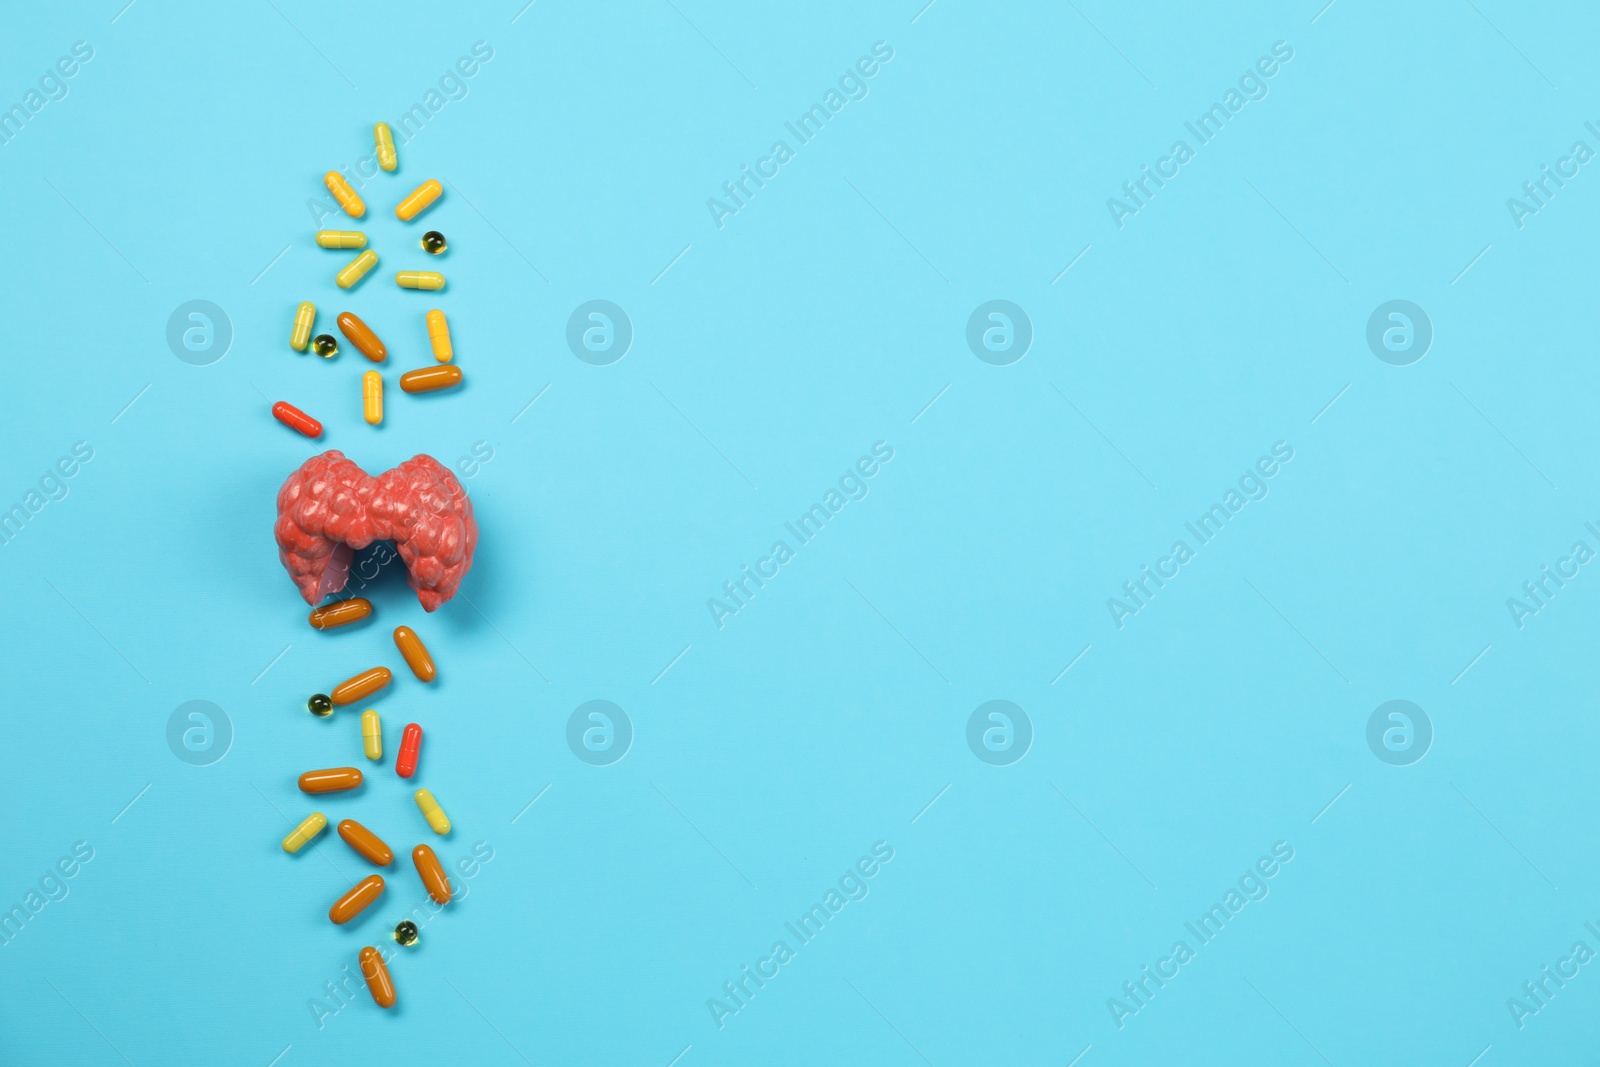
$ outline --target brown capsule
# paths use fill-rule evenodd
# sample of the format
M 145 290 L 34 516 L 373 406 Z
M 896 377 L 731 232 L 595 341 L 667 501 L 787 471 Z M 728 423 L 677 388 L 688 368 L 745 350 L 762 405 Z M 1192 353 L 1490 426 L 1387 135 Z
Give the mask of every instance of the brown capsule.
M 386 358 L 386 348 L 372 329 L 353 313 L 343 311 L 336 319 L 339 329 L 361 353 L 373 362 L 383 362 Z
M 381 953 L 374 947 L 369 946 L 363 948 L 359 954 L 359 966 L 374 1000 L 379 1007 L 387 1009 L 396 1003 L 396 991 Z
M 410 668 L 418 679 L 426 683 L 434 680 L 436 676 L 436 667 L 428 651 L 414 631 L 405 626 L 396 627 L 393 633 L 394 642 Z
M 337 829 L 338 834 L 352 849 L 375 865 L 386 866 L 393 862 L 393 853 L 390 847 L 374 833 L 356 821 L 347 819 L 339 823 Z
M 442 864 L 431 847 L 425 844 L 419 844 L 413 851 L 413 861 L 424 885 L 433 901 L 441 905 L 446 904 L 452 899 L 452 889 Z
M 399 379 L 401 389 L 408 393 L 433 391 L 459 385 L 462 380 L 462 370 L 453 363 L 431 367 L 427 367 L 405 372 Z
M 361 700 L 387 686 L 392 678 L 391 670 L 384 667 L 374 667 L 346 680 L 333 689 L 330 695 L 333 705 L 346 705 Z
M 329 919 L 336 924 L 345 924 L 377 900 L 384 890 L 385 882 L 381 876 L 371 875 L 359 882 L 336 901 L 329 910 Z
M 363 784 L 363 773 L 356 767 L 339 767 L 334 768 L 314 770 L 303 773 L 299 778 L 299 787 L 304 793 L 315 794 L 352 790 Z
M 364 598 L 352 598 L 346 600 L 316 608 L 309 615 L 308 620 L 315 629 L 322 630 L 344 626 L 371 616 L 373 610 L 371 602 Z

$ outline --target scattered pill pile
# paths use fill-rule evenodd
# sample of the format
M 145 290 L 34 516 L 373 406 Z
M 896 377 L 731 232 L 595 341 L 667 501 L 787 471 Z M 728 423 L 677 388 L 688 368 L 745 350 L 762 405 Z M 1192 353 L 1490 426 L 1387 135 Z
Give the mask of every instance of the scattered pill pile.
M 435 364 L 400 374 L 399 385 L 405 393 L 431 392 L 461 384 L 445 312 L 436 308 L 425 313 L 425 333 Z M 394 675 L 388 667 L 375 665 L 308 699 L 306 709 L 319 718 L 331 718 L 336 708 L 362 702 L 390 685 Z M 350 230 L 320 230 L 313 239 L 320 248 L 360 253 L 334 275 L 338 287 L 353 290 L 380 260 L 363 232 Z M 331 333 L 316 334 L 317 308 L 307 300 L 296 307 L 289 347 L 331 360 L 339 354 L 339 340 Z M 337 824 L 337 834 L 357 856 L 376 867 L 391 867 L 396 853 L 382 837 L 359 821 L 346 818 Z M 339 333 L 372 364 L 381 365 L 389 358 L 389 348 L 373 328 L 353 311 L 341 311 L 335 321 Z M 386 880 L 377 873 L 361 879 L 329 907 L 329 921 L 343 926 L 382 897 Z M 305 771 L 298 779 L 299 790 L 310 796 L 358 790 L 366 779 L 360 767 L 344 766 Z M 454 896 L 449 878 L 433 848 L 423 842 L 412 849 L 412 862 L 429 899 L 442 906 Z M 314 608 L 307 619 L 314 630 L 329 631 L 369 618 L 375 609 L 367 598 L 351 598 Z M 392 1008 L 398 997 L 382 951 L 368 945 L 359 951 L 358 964 L 376 1004 Z M 434 660 L 418 634 L 406 625 L 393 629 L 394 644 L 416 679 L 429 684 L 438 677 Z M 419 770 L 424 728 L 414 721 L 404 727 L 394 766 L 397 777 L 410 780 Z M 443 194 L 443 183 L 430 178 L 404 197 L 394 210 L 401 222 L 410 222 L 429 209 Z M 361 374 L 362 415 L 367 425 L 379 426 L 384 420 L 384 380 L 377 368 Z M 352 220 L 364 217 L 367 204 L 339 171 L 328 171 L 323 180 L 330 193 Z M 319 438 L 324 431 L 321 421 L 282 400 L 272 406 L 273 418 L 308 438 Z M 380 763 L 384 754 L 382 720 L 371 707 L 360 715 L 361 751 L 367 760 Z M 281 841 L 284 853 L 297 853 L 327 829 L 327 816 L 313 811 Z M 432 833 L 442 836 L 451 833 L 451 821 L 431 791 L 421 787 L 413 793 L 418 810 Z M 445 275 L 435 271 L 401 270 L 394 277 L 400 288 L 436 291 L 446 287 Z M 381 170 L 392 173 L 398 169 L 398 156 L 390 127 L 381 122 L 374 127 L 374 143 Z M 393 939 L 402 947 L 414 946 L 420 937 L 416 923 L 405 919 L 394 928 Z M 441 232 L 429 230 L 420 240 L 424 250 L 435 257 L 444 253 L 449 245 Z
M 378 665 L 340 682 L 329 694 L 314 694 L 307 702 L 308 711 L 325 719 L 338 707 L 361 701 L 387 687 L 394 677 L 390 669 Z M 346 818 L 337 824 L 337 835 L 359 856 L 377 867 L 389 867 L 395 860 L 393 849 L 377 833 L 356 820 Z M 335 901 L 328 911 L 330 921 L 339 926 L 352 920 L 381 897 L 387 884 L 382 876 L 375 874 L 363 878 Z M 298 778 L 298 788 L 309 796 L 345 792 L 361 788 L 366 778 L 359 767 L 345 766 L 306 771 Z M 424 843 L 412 848 L 412 862 L 430 899 L 440 905 L 448 904 L 454 895 L 446 871 L 432 848 Z M 415 677 L 426 684 L 438 676 L 431 654 L 413 628 L 399 625 L 393 632 L 393 642 Z M 314 609 L 307 618 L 313 628 L 326 631 L 369 617 L 373 610 L 370 600 L 355 598 Z M 396 1002 L 395 987 L 379 950 L 368 946 L 360 951 L 361 968 L 377 1005 L 387 1008 Z M 423 738 L 422 725 L 410 722 L 404 729 L 394 768 L 397 776 L 408 779 L 418 772 Z M 283 851 L 296 854 L 325 830 L 329 821 L 322 812 L 312 812 L 282 840 Z M 382 723 L 378 711 L 368 708 L 360 716 L 362 752 L 369 761 L 377 762 L 383 759 Z M 451 821 L 431 791 L 422 787 L 414 792 L 416 806 L 431 831 L 441 836 L 451 833 Z M 417 943 L 419 933 L 415 924 L 404 920 L 395 927 L 394 940 L 405 948 Z
M 379 263 L 378 251 L 368 247 L 368 236 L 360 230 L 318 230 L 313 237 L 317 247 L 334 250 L 358 250 L 358 254 L 334 276 L 340 289 L 353 290 Z M 313 302 L 303 301 L 297 306 L 290 335 L 290 349 L 303 353 L 309 350 L 329 361 L 339 354 L 339 340 L 331 333 L 314 334 L 318 310 Z M 374 364 L 385 363 L 389 350 L 372 327 L 351 311 L 342 311 L 335 317 L 338 329 L 354 348 Z M 463 379 L 460 367 L 426 367 L 401 374 L 400 387 L 406 393 L 430 392 L 460 385 Z M 431 208 L 444 193 L 443 183 L 430 178 L 404 197 L 395 208 L 396 218 L 409 223 Z M 379 370 L 368 370 L 360 376 L 363 421 L 376 428 L 384 419 L 384 380 Z M 425 314 L 426 334 L 433 357 L 440 364 L 451 364 L 454 354 L 448 324 L 442 310 L 432 309 Z M 354 220 L 366 216 L 366 203 L 339 171 L 328 171 L 323 182 L 343 211 Z M 322 422 L 289 403 L 280 401 L 271 409 L 276 420 L 307 437 L 318 438 L 324 433 Z M 446 288 L 445 274 L 430 270 L 400 270 L 393 278 L 401 289 L 435 291 Z M 374 143 L 380 166 L 385 172 L 394 173 L 400 165 L 391 130 L 385 122 L 374 126 Z M 441 231 L 429 230 L 421 237 L 421 246 L 430 256 L 441 256 L 449 245 Z

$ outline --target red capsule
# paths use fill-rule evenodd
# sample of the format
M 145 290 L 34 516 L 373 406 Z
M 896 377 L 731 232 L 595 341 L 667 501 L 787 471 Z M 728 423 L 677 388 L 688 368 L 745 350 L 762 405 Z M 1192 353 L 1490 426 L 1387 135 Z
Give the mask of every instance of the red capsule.
M 399 752 L 396 762 L 396 772 L 400 777 L 409 778 L 415 773 L 419 757 L 423 733 L 422 728 L 417 723 L 411 723 L 405 727 Z
M 311 438 L 319 438 L 324 430 L 319 421 L 284 401 L 279 401 L 272 407 L 272 414 L 277 420 L 304 435 Z

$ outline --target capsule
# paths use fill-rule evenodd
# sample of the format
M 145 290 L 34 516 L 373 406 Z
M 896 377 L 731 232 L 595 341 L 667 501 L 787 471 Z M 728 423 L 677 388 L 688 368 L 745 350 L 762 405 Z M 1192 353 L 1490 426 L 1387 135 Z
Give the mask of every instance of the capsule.
M 333 709 L 331 698 L 325 694 L 314 694 L 307 700 L 307 710 L 315 716 L 325 718 L 331 716 Z
M 375 902 L 384 891 L 385 883 L 381 876 L 371 875 L 359 882 L 336 901 L 329 910 L 329 919 L 336 924 L 344 924 Z
M 365 421 L 371 425 L 379 425 L 383 420 L 383 379 L 377 371 L 368 371 L 363 376 L 363 412 Z
M 341 627 L 369 617 L 373 610 L 371 602 L 364 598 L 352 598 L 316 608 L 308 616 L 309 624 L 319 630 Z
M 443 866 L 431 847 L 425 844 L 419 844 L 414 849 L 412 854 L 414 863 L 423 883 L 434 902 L 442 905 L 448 903 L 452 898 L 452 889 Z
M 312 350 L 320 357 L 330 359 L 338 355 L 338 340 L 330 334 L 324 333 L 314 337 L 311 343 Z
M 436 179 L 430 179 L 418 187 L 397 205 L 395 212 L 400 221 L 409 221 L 415 217 L 435 202 L 443 192 L 443 185 Z
M 323 428 L 320 422 L 299 409 L 283 401 L 279 401 L 271 408 L 274 418 L 309 438 L 317 438 L 321 436 Z
M 430 654 L 414 631 L 404 625 L 394 629 L 393 638 L 398 649 L 417 678 L 425 683 L 433 681 L 436 676 L 436 669 Z
M 415 945 L 419 938 L 419 928 L 415 923 L 409 920 L 403 920 L 395 926 L 392 938 L 403 947 L 409 947 Z
M 362 949 L 358 956 L 359 966 L 375 1002 L 380 1008 L 389 1009 L 396 1003 L 397 996 L 394 985 L 381 954 L 375 947 L 367 946 Z
M 406 726 L 403 732 L 401 746 L 396 763 L 396 772 L 400 777 L 409 778 L 415 773 L 419 757 L 423 734 L 422 728 L 415 722 Z
M 340 330 L 362 354 L 375 363 L 383 362 L 387 355 L 385 346 L 372 329 L 353 313 L 343 312 L 335 319 Z
M 454 363 L 432 367 L 422 368 L 406 372 L 400 376 L 400 385 L 403 391 L 410 393 L 427 392 L 452 387 L 460 384 L 462 380 L 462 371 Z
M 423 236 L 421 242 L 423 249 L 431 255 L 439 255 L 445 252 L 448 246 L 445 236 L 440 231 L 428 231 Z
M 416 791 L 413 797 L 425 818 L 435 833 L 442 835 L 448 834 L 452 828 L 449 818 L 428 789 L 423 788 Z
M 330 695 L 333 705 L 344 705 L 356 702 L 380 690 L 389 684 L 392 678 L 390 670 L 382 666 L 372 668 L 346 680 L 333 689 Z
M 349 289 L 362 279 L 378 262 L 378 255 L 373 249 L 367 249 L 361 253 L 336 275 L 336 282 L 340 288 Z
M 337 829 L 338 834 L 354 851 L 375 865 L 386 866 L 393 862 L 393 853 L 389 846 L 373 832 L 354 820 L 346 819 L 339 823 Z
M 361 719 L 364 753 L 369 760 L 377 761 L 382 759 L 382 744 L 381 721 L 378 711 L 368 708 L 362 715 Z
M 395 280 L 399 287 L 417 290 L 438 290 L 444 288 L 447 283 L 443 273 L 427 271 L 402 271 L 396 273 Z
M 339 767 L 307 771 L 300 776 L 298 782 L 301 791 L 310 794 L 317 794 L 350 790 L 361 786 L 364 779 L 361 771 L 354 767 Z
M 339 171 L 328 171 L 324 178 L 325 185 L 344 211 L 352 217 L 359 218 L 365 214 L 365 204 Z
M 397 169 L 398 161 L 396 149 L 390 126 L 386 123 L 380 122 L 374 125 L 374 136 L 376 153 L 380 167 L 387 172 L 392 172 Z
M 437 309 L 428 311 L 426 318 L 427 330 L 434 357 L 439 363 L 450 363 L 453 357 L 453 350 L 448 323 L 444 311 Z
M 318 246 L 327 249 L 361 249 L 367 246 L 367 238 L 364 232 L 356 231 L 333 230 L 319 230 L 315 235 L 315 241 Z
M 303 352 L 307 349 L 314 325 L 316 309 L 314 303 L 308 301 L 300 304 L 297 310 L 291 335 L 291 348 L 296 351 Z
M 322 813 L 313 813 L 303 821 L 287 836 L 283 839 L 282 846 L 284 851 L 291 854 L 296 853 L 324 830 L 328 822 Z

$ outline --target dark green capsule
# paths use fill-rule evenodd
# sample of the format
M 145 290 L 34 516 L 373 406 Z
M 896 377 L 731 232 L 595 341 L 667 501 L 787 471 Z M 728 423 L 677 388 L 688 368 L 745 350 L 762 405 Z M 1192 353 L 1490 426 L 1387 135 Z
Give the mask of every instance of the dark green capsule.
M 446 237 L 440 231 L 427 231 L 421 239 L 423 249 L 433 255 L 439 255 L 447 249 Z
M 392 936 L 394 940 L 402 946 L 410 947 L 418 941 L 419 933 L 417 925 L 412 921 L 404 920 L 397 925 Z
M 338 344 L 336 338 L 329 334 L 320 334 L 313 339 L 312 345 L 316 354 L 324 358 L 332 358 L 338 354 Z
M 323 694 L 314 694 L 307 702 L 308 709 L 311 713 L 320 717 L 326 717 L 332 714 L 333 706 L 330 696 Z

